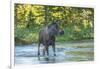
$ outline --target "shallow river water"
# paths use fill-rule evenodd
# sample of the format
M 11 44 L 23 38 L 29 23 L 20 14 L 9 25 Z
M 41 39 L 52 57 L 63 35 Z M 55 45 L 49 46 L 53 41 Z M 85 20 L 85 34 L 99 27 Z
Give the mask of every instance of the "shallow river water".
M 42 50 L 43 48 L 41 45 L 41 54 L 39 58 L 37 55 L 38 48 L 37 44 L 25 45 L 15 46 L 15 64 L 41 64 L 56 63 L 60 63 L 69 62 L 84 61 L 93 61 L 94 59 L 94 46 L 93 41 L 88 42 L 87 41 L 83 42 L 78 42 L 62 43 L 56 43 L 56 56 L 53 56 L 53 53 L 51 45 L 49 48 L 49 56 L 43 56 Z

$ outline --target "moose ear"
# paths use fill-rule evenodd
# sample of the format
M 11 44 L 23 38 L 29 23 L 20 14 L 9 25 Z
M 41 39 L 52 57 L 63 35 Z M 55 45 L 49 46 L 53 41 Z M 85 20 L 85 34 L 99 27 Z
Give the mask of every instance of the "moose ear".
M 61 21 L 59 20 L 57 20 L 57 24 L 60 25 L 61 23 Z
M 58 22 L 55 20 L 54 19 L 52 24 L 56 24 Z
M 55 20 L 54 19 L 53 24 L 57 24 L 60 25 L 61 21 L 59 20 Z

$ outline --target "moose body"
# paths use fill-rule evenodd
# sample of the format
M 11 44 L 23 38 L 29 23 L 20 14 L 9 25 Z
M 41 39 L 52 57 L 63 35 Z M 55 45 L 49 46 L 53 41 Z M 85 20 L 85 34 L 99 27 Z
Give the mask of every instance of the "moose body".
M 54 21 L 49 25 L 40 30 L 39 34 L 39 38 L 38 49 L 38 55 L 40 55 L 40 44 L 43 44 L 44 48 L 43 49 L 43 54 L 44 56 L 46 52 L 48 56 L 49 55 L 49 51 L 48 51 L 50 44 L 52 46 L 54 54 L 54 57 L 56 55 L 55 52 L 55 36 L 58 34 L 64 34 L 64 31 L 60 28 L 59 24 L 60 26 L 60 22 L 58 21 Z

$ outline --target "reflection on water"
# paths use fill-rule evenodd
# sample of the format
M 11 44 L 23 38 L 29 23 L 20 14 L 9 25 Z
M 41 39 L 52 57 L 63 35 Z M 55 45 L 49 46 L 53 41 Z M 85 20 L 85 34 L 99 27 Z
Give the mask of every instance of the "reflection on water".
M 15 64 L 40 64 L 55 63 L 67 62 L 72 61 L 93 61 L 94 59 L 94 49 L 93 42 L 86 42 L 84 43 L 62 43 L 64 44 L 58 43 L 56 45 L 56 56 L 53 56 L 53 54 L 52 47 L 49 48 L 49 54 L 50 52 L 49 56 L 43 56 L 42 49 L 43 49 L 41 45 L 41 47 L 40 54 L 42 55 L 38 56 L 37 55 L 37 44 L 28 45 L 20 46 L 15 46 Z
M 38 57 L 38 61 L 40 61 L 40 63 L 55 63 L 56 61 L 55 62 L 55 57 L 48 57 L 44 56 L 46 57 Z

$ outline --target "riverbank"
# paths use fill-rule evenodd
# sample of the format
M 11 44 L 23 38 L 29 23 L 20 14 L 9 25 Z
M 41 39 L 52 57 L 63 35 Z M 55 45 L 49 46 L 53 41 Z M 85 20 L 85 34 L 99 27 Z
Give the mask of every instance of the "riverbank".
M 67 44 L 72 43 L 83 43 L 88 42 L 86 43 L 91 42 L 95 43 L 94 42 L 94 39 L 83 39 L 81 40 L 70 40 L 60 41 L 56 41 L 56 43 L 69 43 Z M 18 46 L 23 45 L 28 45 L 33 44 L 37 44 L 39 42 L 34 42 L 23 40 L 17 39 L 17 41 L 15 41 L 15 46 L 18 45 L 16 46 L 20 45 Z

